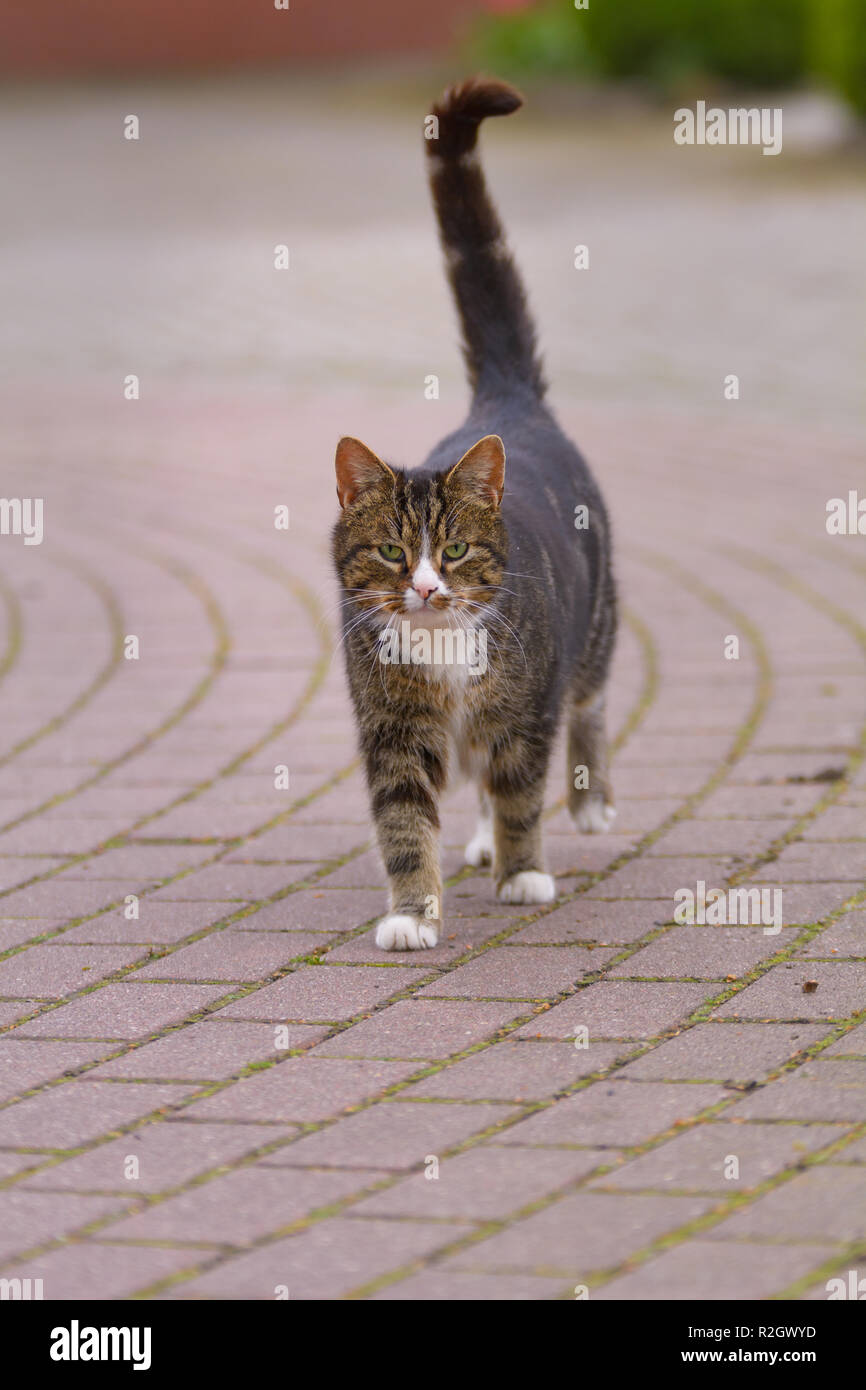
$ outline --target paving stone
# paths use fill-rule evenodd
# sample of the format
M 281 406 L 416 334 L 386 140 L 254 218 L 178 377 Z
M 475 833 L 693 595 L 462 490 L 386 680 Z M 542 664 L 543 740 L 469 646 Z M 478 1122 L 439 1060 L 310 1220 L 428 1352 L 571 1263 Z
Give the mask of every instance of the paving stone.
M 830 1058 L 836 1056 L 853 1056 L 866 1057 L 866 1022 L 848 1031 L 821 1053 L 822 1058 Z
M 826 1162 L 843 1164 L 854 1163 L 866 1163 L 866 1136 L 846 1145 L 843 1149 L 836 1152 L 827 1158 Z
M 14 1263 L 3 1272 L 5 1277 L 42 1278 L 44 1298 L 54 1300 L 110 1300 L 127 1298 L 139 1288 L 169 1278 L 193 1263 L 196 1251 L 138 1246 L 132 1258 L 129 1248 L 87 1239 L 18 1264 Z M 75 1198 L 75 1202 L 96 1202 L 97 1198 Z
M 808 752 L 796 749 L 746 754 L 740 761 L 731 780 L 739 784 L 777 784 L 813 780 L 820 786 L 830 779 L 825 776 L 829 770 L 841 770 L 845 759 L 829 757 L 825 752 Z
M 679 1134 L 646 1154 L 630 1160 L 621 1168 L 605 1176 L 592 1185 L 617 1190 L 635 1189 L 680 1190 L 730 1195 L 754 1187 L 786 1168 L 801 1164 L 808 1155 L 841 1137 L 843 1129 L 824 1125 L 746 1125 L 708 1122 Z M 730 1163 L 731 1156 L 737 1160 L 737 1168 Z
M 721 886 L 731 871 L 731 865 L 724 856 L 713 857 L 701 856 L 691 857 L 677 857 L 633 860 L 587 892 L 587 899 L 649 899 L 668 898 L 671 904 L 668 916 L 672 916 L 675 906 L 674 896 L 677 890 L 684 887 L 692 887 L 701 879 L 711 886 Z
M 768 881 L 788 883 L 825 881 L 833 883 L 848 881 L 862 886 L 866 875 L 866 844 L 844 843 L 821 844 L 797 842 L 787 846 L 774 862 L 766 866 L 754 875 L 755 881 Z
M 670 928 L 664 935 L 640 949 L 625 961 L 611 968 L 609 977 L 686 977 L 721 980 L 744 974 L 762 959 L 772 956 L 794 939 L 794 934 L 767 934 L 763 927 L 732 927 L 690 925 Z
M 301 1021 L 342 1021 L 373 1007 L 402 989 L 416 978 L 411 969 L 348 967 L 321 965 L 308 965 L 228 1005 L 220 1011 L 222 1017 L 269 1020 L 279 1022 L 285 1019 Z
M 627 1147 L 638 1145 L 713 1106 L 730 1095 L 723 1087 L 704 1084 L 681 1085 L 655 1082 L 635 1083 L 617 1078 L 598 1082 L 538 1113 L 531 1115 L 488 1142 L 498 1145 L 563 1146 L 575 1147 L 585 1145 Z
M 842 907 L 855 890 L 850 883 L 836 885 L 827 883 L 805 884 L 782 885 L 782 903 L 783 925 L 787 926 L 812 924 L 820 922 L 831 913 Z
M 147 822 L 146 831 L 149 836 L 171 839 L 233 840 L 249 836 L 267 820 L 266 808 L 255 805 L 225 805 L 201 800 L 181 804 Z
M 651 1079 L 737 1081 L 759 1080 L 823 1036 L 823 1029 L 812 1024 L 763 1023 L 703 1023 L 661 1043 L 645 1055 L 627 1065 L 624 1074 L 628 1079 L 647 1080 Z
M 639 837 L 655 829 L 681 808 L 681 796 L 665 796 L 631 797 L 624 795 L 618 781 L 616 796 L 618 830 Z
M 136 973 L 135 979 L 256 981 L 287 965 L 291 960 L 303 954 L 303 940 L 293 941 L 290 933 L 263 933 L 239 932 L 228 929 L 215 933 L 148 965 Z
M 417 1063 L 407 1062 L 357 1061 L 304 1056 L 288 1059 L 265 1071 L 246 1078 L 190 1107 L 187 1113 L 193 1119 L 306 1122 L 323 1120 L 376 1095 L 396 1082 L 403 1080 L 418 1069 Z
M 24 1169 L 31 1171 L 43 1160 L 39 1154 L 16 1153 L 9 1151 L 0 1153 L 0 1179 L 23 1173 Z
M 174 796 L 184 795 L 186 788 L 181 782 L 156 788 L 136 788 L 125 786 L 111 786 L 107 778 L 101 785 L 89 788 L 77 794 L 73 802 L 62 803 L 43 812 L 45 820 L 67 819 L 72 809 L 76 818 L 101 820 L 107 813 L 115 817 L 115 829 L 131 826 L 141 818 L 161 808 Z
M 50 822 L 41 817 L 20 824 L 4 832 L 0 841 L 5 853 L 43 853 L 47 850 L 52 855 L 74 855 L 94 850 L 117 831 L 117 823 L 114 818 L 106 816 L 96 820 L 71 818 L 62 820 L 53 818 Z
M 97 1043 L 79 1043 L 25 1040 L 14 1033 L 0 1042 L 0 1101 L 4 1101 L 42 1084 L 75 1071 L 110 1051 L 111 1047 Z
M 866 815 L 861 807 L 850 806 L 829 806 L 819 818 L 803 831 L 803 841 L 828 841 L 832 842 L 866 838 Z
M 317 1047 L 316 1054 L 323 1056 L 409 1057 L 427 1059 L 440 1059 L 465 1050 L 477 1043 L 492 1038 L 514 1015 L 516 1005 L 473 1001 L 413 1000 L 393 1002 L 387 1010 L 352 1026 Z
M 65 862 L 64 858 L 43 856 L 33 857 L 0 855 L 0 891 L 4 892 L 37 875 L 62 866 Z
M 27 1191 L 17 1186 L 3 1193 L 3 1219 L 0 1231 L 0 1258 L 5 1259 L 61 1237 L 119 1207 L 118 1199 L 104 1196 L 83 1196 Z M 31 1262 L 28 1261 L 27 1275 L 37 1277 L 31 1270 Z M 4 1277 L 14 1277 L 13 1271 L 4 1269 Z
M 387 883 L 387 878 L 380 854 L 375 850 L 369 850 L 328 874 L 324 881 L 330 889 L 375 888 L 384 893 Z
M 214 1169 L 233 1162 L 292 1134 L 292 1127 L 192 1123 L 179 1119 L 144 1125 L 133 1132 L 51 1166 L 26 1181 L 26 1190 L 110 1191 L 122 1194 L 128 1202 L 140 1195 L 173 1188 Z M 138 1162 L 137 1177 L 129 1177 L 131 1157 Z
M 802 1301 L 829 1301 L 834 1297 L 839 1300 L 838 1284 L 834 1285 L 832 1281 L 841 1279 L 844 1291 L 844 1297 L 846 1301 L 852 1297 L 852 1283 L 857 1292 L 856 1298 L 861 1302 L 866 1285 L 866 1263 L 861 1259 L 850 1259 L 838 1265 L 834 1273 L 828 1277 L 822 1277 L 818 1283 L 801 1295 Z
M 228 919 L 241 908 L 235 903 L 193 902 L 155 902 L 150 896 L 140 899 L 138 919 L 126 920 L 122 908 L 90 919 L 64 932 L 62 937 L 63 943 L 94 942 L 122 943 L 132 941 L 160 944 L 173 944 L 205 928 Z
M 715 855 L 732 854 L 752 857 L 761 853 L 795 822 L 782 820 L 718 820 L 710 821 L 695 819 L 681 821 L 670 828 L 648 850 L 648 857 L 680 855 Z
M 43 919 L 24 918 L 16 919 L 0 920 L 0 951 L 5 951 L 15 946 L 21 945 L 45 934 L 53 934 L 55 929 L 63 925 L 63 920 L 59 918 L 51 919 Z
M 358 833 L 352 826 L 327 824 L 313 825 L 301 825 L 286 823 L 268 831 L 237 851 L 237 855 L 228 856 L 226 862 L 240 861 L 247 849 L 252 850 L 258 860 L 322 860 L 341 858 L 351 851 L 362 847 Z
M 272 1024 L 239 1022 L 223 1023 L 217 1019 L 200 1021 L 176 1030 L 163 1037 L 135 1048 L 95 1069 L 92 1074 L 96 1078 L 118 1078 L 142 1080 L 224 1080 L 248 1064 L 273 1060 L 281 1055 L 276 1049 L 276 1035 Z M 295 1025 L 288 1029 L 289 1047 L 304 1046 L 324 1036 L 324 1030 L 304 1025 Z
M 621 1050 L 616 1044 L 577 1049 L 571 1044 L 539 1044 L 504 1040 L 436 1073 L 427 1080 L 413 1084 L 412 1095 L 460 1099 L 487 1099 L 519 1101 L 546 1098 L 591 1073 L 599 1070 L 613 1062 Z
M 717 1018 L 742 1018 L 841 1019 L 862 1010 L 866 996 L 866 963 L 804 963 L 798 962 L 780 963 L 713 1012 Z M 819 987 L 811 993 L 803 992 L 806 981 L 817 981 Z
M 548 997 L 569 988 L 583 978 L 586 973 L 599 970 L 613 954 L 612 950 L 565 947 L 559 948 L 502 946 L 492 948 L 419 990 L 419 997 L 445 996 L 490 997 L 532 999 Z
M 115 904 L 121 905 L 127 893 L 141 894 L 148 885 L 144 882 L 132 880 L 124 884 L 114 880 L 85 882 L 54 877 L 17 890 L 0 900 L 4 914 L 11 918 L 58 918 L 69 921 L 101 911 Z
M 462 1220 L 480 1222 L 502 1218 L 582 1178 L 601 1163 L 610 1162 L 610 1154 L 601 1150 L 528 1152 L 483 1146 L 446 1160 L 438 1166 L 438 1177 L 430 1179 L 424 1171 L 415 1173 L 389 1188 L 366 1198 L 353 1208 L 354 1215 Z
M 521 1275 L 485 1275 L 463 1274 L 449 1271 L 446 1275 L 429 1268 L 422 1273 L 388 1286 L 371 1296 L 371 1301 L 533 1301 L 559 1298 L 563 1292 L 563 1280 Z
M 538 910 L 531 905 L 519 904 L 507 904 L 498 900 L 496 896 L 492 876 L 469 878 L 454 886 L 446 886 L 444 894 L 444 919 L 448 930 L 459 930 L 459 918 L 487 917 L 501 919 L 503 929 L 509 920 L 535 915 Z M 562 890 L 557 884 L 558 893 Z
M 156 890 L 151 896 L 154 902 L 207 900 L 252 902 L 266 898 L 296 882 L 305 878 L 319 867 L 317 863 L 266 865 L 229 863 L 223 862 L 202 868 Z
M 712 1200 L 700 1197 L 667 1197 L 583 1192 L 563 1198 L 449 1260 L 443 1267 L 457 1270 L 534 1269 L 547 1273 L 559 1272 L 578 1281 L 592 1272 L 613 1267 L 654 1240 L 695 1220 L 711 1207 Z
M 22 999 L 12 1002 L 0 1002 L 0 1026 L 7 1027 L 25 1019 L 41 1007 L 43 1001 Z
M 30 1147 L 40 1149 L 70 1149 L 157 1110 L 162 1110 L 179 1103 L 195 1089 L 191 1086 L 149 1085 L 131 1085 L 85 1080 L 73 1080 L 20 1101 L 0 1111 L 0 1147 Z
M 711 763 L 704 761 L 698 765 L 676 764 L 669 760 L 665 763 L 665 754 L 660 751 L 654 751 L 648 755 L 654 760 L 647 766 L 633 766 L 627 769 L 621 767 L 617 775 L 617 784 L 623 797 L 643 797 L 651 798 L 675 795 L 681 799 L 683 795 L 697 791 L 709 774 Z
M 766 817 L 776 820 L 797 816 L 809 810 L 823 793 L 820 785 L 798 786 L 763 786 L 725 785 L 710 794 L 696 810 L 696 816 L 701 819 L 748 817 L 760 819 Z
M 48 1011 L 27 1023 L 22 1032 L 27 1037 L 98 1037 L 130 1040 L 146 1037 L 169 1024 L 178 1023 L 222 996 L 225 986 L 165 983 L 139 984 L 120 982 L 110 985 Z
M 348 889 L 340 890 L 315 887 L 294 892 L 276 902 L 263 906 L 237 923 L 238 930 L 250 930 L 346 932 L 365 923 L 382 914 L 384 907 L 383 894 L 377 890 Z
M 274 1233 L 388 1175 L 373 1171 L 344 1171 L 316 1172 L 286 1167 L 278 1168 L 255 1165 L 218 1177 L 111 1226 L 113 1240 L 188 1241 L 205 1245 L 224 1244 L 242 1247 L 267 1234 Z
M 156 883 L 183 870 L 192 868 L 212 856 L 213 850 L 203 846 L 183 844 L 144 844 L 133 842 L 119 847 L 106 850 L 90 859 L 70 867 L 64 875 L 64 880 L 112 879 L 126 881 L 132 879 Z
M 833 956 L 866 958 L 866 911 L 853 911 L 847 913 L 835 922 L 822 929 L 798 954 L 804 958 L 825 957 Z
M 598 901 L 582 895 L 529 925 L 521 928 L 509 939 L 515 944 L 568 943 L 572 941 L 597 941 L 602 945 L 630 944 L 671 919 L 675 905 L 670 898 L 635 901 L 620 900 L 613 902 Z
M 792 1241 L 813 1240 L 825 1243 L 862 1240 L 866 1234 L 866 1170 L 836 1166 L 823 1167 L 815 1166 L 762 1196 L 707 1232 L 707 1237 L 714 1240 L 759 1239 Z
M 448 1244 L 465 1231 L 465 1227 L 446 1223 L 399 1222 L 335 1217 L 295 1236 L 280 1240 L 252 1252 L 240 1255 L 189 1282 L 172 1288 L 171 1297 L 190 1299 L 274 1299 L 277 1287 L 287 1287 L 290 1301 L 337 1298 Z
M 353 789 L 345 782 L 292 813 L 292 827 L 308 824 L 316 824 L 323 821 L 346 826 L 363 827 L 358 833 L 357 843 L 369 837 L 369 800 L 360 783 Z
M 623 769 L 650 767 L 670 769 L 676 754 L 682 759 L 682 763 L 697 768 L 706 763 L 713 764 L 725 757 L 730 747 L 731 733 L 730 717 L 721 719 L 712 728 L 704 724 L 693 731 L 685 732 L 679 720 L 674 720 L 671 726 L 664 724 L 655 711 L 642 725 L 620 756 L 620 764 Z
M 518 1029 L 515 1037 L 573 1038 L 579 1026 L 587 1028 L 591 1039 L 616 1037 L 639 1039 L 651 1038 L 685 1020 L 704 1000 L 709 992 L 707 986 L 699 984 L 646 981 L 634 982 L 604 980 L 588 986 Z
M 415 1103 L 397 1100 L 385 1102 L 339 1119 L 336 1123 L 304 1137 L 271 1157 L 269 1162 L 292 1166 L 367 1167 L 395 1170 L 421 1167 L 428 1155 L 442 1156 L 445 1150 L 484 1130 L 507 1119 L 514 1111 L 503 1105 Z
M 0 993 L 34 998 L 55 999 L 87 987 L 143 957 L 143 948 L 132 946 L 90 946 L 43 944 L 21 952 L 0 963 Z
M 588 837 L 576 834 L 570 823 L 568 833 L 551 834 L 549 826 L 545 841 L 545 853 L 548 870 L 558 878 L 566 876 L 593 874 L 603 872 L 623 853 L 633 848 L 634 840 L 632 835 L 607 833 L 601 836 Z
M 864 1063 L 827 1062 L 823 1063 L 810 1063 L 769 1083 L 735 1104 L 730 1113 L 731 1118 L 836 1122 L 860 1123 L 866 1112 L 866 1093 L 864 1089 Z
M 722 1245 L 703 1238 L 693 1238 L 686 1244 L 679 1245 L 647 1261 L 636 1270 L 616 1278 L 591 1292 L 591 1300 L 668 1301 L 716 1300 L 733 1301 L 767 1299 L 780 1292 L 821 1264 L 833 1254 L 833 1246 L 786 1244 L 780 1248 L 737 1243 Z M 703 1340 L 694 1347 L 725 1345 L 715 1341 Z

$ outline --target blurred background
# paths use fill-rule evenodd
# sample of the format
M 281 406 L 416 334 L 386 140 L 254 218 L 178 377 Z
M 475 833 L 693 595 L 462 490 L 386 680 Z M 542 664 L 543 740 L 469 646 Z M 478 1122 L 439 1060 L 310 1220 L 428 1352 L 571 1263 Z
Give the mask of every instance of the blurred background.
M 3 0 L 0 4 L 4 189 L 2 362 L 5 376 L 26 380 L 49 369 L 85 390 L 124 368 L 169 381 L 231 379 L 299 387 L 350 385 L 417 393 L 419 379 L 434 372 L 452 396 L 461 392 L 461 374 L 424 183 L 420 123 L 441 84 L 471 70 L 486 69 L 521 83 L 529 99 L 519 119 L 484 130 L 491 179 L 532 289 L 555 379 L 583 396 L 711 404 L 723 369 L 749 378 L 749 408 L 772 412 L 815 409 L 809 384 L 820 374 L 820 406 L 834 419 L 857 409 L 860 307 L 845 265 L 859 237 L 866 84 L 866 0 L 699 0 L 595 0 L 584 10 L 568 0 L 439 0 L 435 7 L 383 0 L 347 3 L 198 0 L 117 6 L 104 0 L 32 5 Z M 687 148 L 672 143 L 672 110 L 694 100 L 784 106 L 784 156 L 765 159 L 756 148 Z M 274 244 L 290 246 L 291 270 L 281 276 L 272 269 Z M 590 247 L 591 272 L 574 271 L 573 247 Z M 138 115 L 141 139 L 123 139 L 123 119 Z
M 228 68 L 343 56 L 442 53 L 455 44 L 498 67 L 570 78 L 638 79 L 662 90 L 706 80 L 773 86 L 820 82 L 863 111 L 866 107 L 866 41 L 863 0 L 824 0 L 819 6 L 798 0 L 652 0 L 535 0 L 438 0 L 435 6 L 408 6 L 397 0 L 369 0 L 355 4 L 323 4 L 316 0 L 280 0 L 241 5 L 235 0 L 190 0 L 181 7 L 164 0 L 120 8 L 107 0 L 48 0 L 38 7 L 6 0 L 2 7 L 4 42 L 0 63 L 9 74 L 72 74 Z M 291 24 L 274 25 L 273 10 L 291 12 Z
M 330 455 L 338 433 L 370 431 L 374 447 L 410 464 L 461 417 L 467 395 L 424 177 L 422 120 L 442 85 L 473 70 L 487 70 L 520 83 L 528 101 L 517 117 L 485 126 L 483 145 L 490 182 L 531 292 L 558 407 L 577 414 L 576 433 L 591 429 L 590 410 L 654 412 L 712 421 L 731 417 L 721 384 L 730 372 L 740 377 L 739 415 L 850 434 L 862 428 L 863 186 L 866 0 L 693 0 L 541 0 L 440 0 L 434 7 L 393 0 L 234 3 L 224 0 L 118 5 L 99 0 L 33 5 L 0 0 L 2 237 L 0 364 L 9 467 L 56 469 L 55 498 L 76 451 L 100 475 L 174 453 L 205 476 L 253 469 L 301 482 L 313 460 L 323 505 L 330 505 Z M 784 153 L 769 159 L 756 147 L 677 146 L 672 113 L 697 101 L 784 109 Z M 142 383 L 134 418 L 122 390 L 130 372 Z M 290 269 L 274 269 L 275 246 L 289 248 Z M 588 247 L 589 270 L 574 268 L 578 245 Z M 139 121 L 139 139 L 123 138 L 129 115 Z M 438 377 L 439 399 L 424 396 L 430 375 Z

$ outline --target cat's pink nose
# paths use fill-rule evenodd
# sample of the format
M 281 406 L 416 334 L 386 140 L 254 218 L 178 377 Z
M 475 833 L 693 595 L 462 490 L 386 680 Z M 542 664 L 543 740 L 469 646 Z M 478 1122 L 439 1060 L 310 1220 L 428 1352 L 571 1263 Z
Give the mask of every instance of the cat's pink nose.
M 439 589 L 438 581 L 426 579 L 416 579 L 413 584 L 414 591 L 425 601 L 434 593 Z

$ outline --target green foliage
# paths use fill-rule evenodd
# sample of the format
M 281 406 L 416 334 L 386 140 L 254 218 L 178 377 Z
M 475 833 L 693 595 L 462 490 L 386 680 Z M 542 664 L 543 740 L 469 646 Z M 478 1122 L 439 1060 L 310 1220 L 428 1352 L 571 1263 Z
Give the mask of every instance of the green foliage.
M 707 78 L 751 88 L 789 87 L 818 74 L 861 111 L 866 110 L 866 0 L 706 0 L 590 0 L 587 10 L 575 9 L 573 0 L 540 0 L 524 9 L 479 19 L 469 36 L 469 56 L 479 65 L 509 75 L 591 75 L 616 79 L 643 79 L 666 93 L 685 80 Z
M 572 0 L 546 0 L 527 9 L 495 16 L 479 17 L 469 31 L 466 47 L 468 61 L 504 75 L 539 74 L 575 75 L 596 69 L 597 65 L 587 52 L 585 30 L 581 23 L 583 16 L 575 11 Z
M 708 73 L 733 82 L 769 86 L 794 83 L 805 69 L 806 0 L 683 0 L 591 0 L 587 12 L 574 16 L 585 23 L 589 45 L 611 76 L 647 75 L 663 81 L 667 73 L 687 72 Z
M 812 71 L 849 101 L 852 106 L 862 114 L 866 114 L 866 0 L 822 0 L 812 13 L 809 27 L 810 47 L 813 54 Z
M 681 0 L 658 0 L 642 4 L 640 0 L 590 0 L 589 9 L 574 16 L 586 29 L 587 41 L 602 73 L 615 78 L 646 77 L 663 86 L 679 72 L 701 71 L 707 65 L 702 61 L 693 21 L 685 22 L 688 8 Z

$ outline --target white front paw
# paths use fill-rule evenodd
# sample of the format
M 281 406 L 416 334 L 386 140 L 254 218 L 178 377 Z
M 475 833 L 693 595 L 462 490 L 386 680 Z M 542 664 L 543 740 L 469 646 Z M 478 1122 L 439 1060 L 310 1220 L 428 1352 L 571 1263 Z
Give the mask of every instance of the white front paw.
M 591 797 L 583 802 L 578 810 L 572 814 L 572 820 L 575 827 L 579 832 L 588 834 L 609 832 L 617 814 L 616 808 L 599 797 Z
M 543 903 L 552 901 L 556 896 L 555 882 L 551 875 L 538 871 L 524 871 L 503 882 L 498 891 L 500 901 L 516 904 Z
M 386 951 L 415 950 L 433 947 L 437 944 L 438 936 L 435 925 L 428 920 L 406 913 L 393 913 L 383 918 L 379 923 L 376 930 L 376 943 L 379 948 Z

